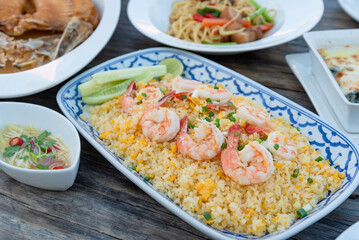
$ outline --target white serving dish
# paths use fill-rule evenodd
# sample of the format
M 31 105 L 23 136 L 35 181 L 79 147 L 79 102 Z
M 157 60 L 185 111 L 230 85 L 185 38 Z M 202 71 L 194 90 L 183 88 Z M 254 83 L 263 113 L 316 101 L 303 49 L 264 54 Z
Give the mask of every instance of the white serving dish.
M 341 234 L 335 239 L 337 240 L 352 240 L 359 239 L 359 222 L 358 222 L 354 224 L 347 229 Z
M 355 20 L 358 22 L 359 22 L 359 1 L 355 0 L 338 0 L 338 2 L 344 11 Z
M 322 0 L 304 0 L 300 1 L 294 0 L 259 0 L 257 2 L 268 9 L 272 8 L 277 9 L 278 13 L 275 19 L 275 26 L 268 32 L 264 38 L 253 42 L 242 44 L 224 46 L 203 44 L 194 43 L 182 40 L 171 36 L 166 33 L 169 26 L 169 17 L 171 10 L 171 4 L 176 0 L 130 0 L 127 9 L 127 13 L 131 22 L 137 30 L 146 36 L 154 40 L 169 46 L 199 52 L 206 54 L 216 54 L 220 55 L 229 54 L 233 54 L 267 48 L 281 44 L 292 40 L 300 36 L 314 27 L 318 23 L 322 16 L 324 11 L 324 5 Z
M 342 91 L 332 74 L 325 62 L 317 50 L 323 48 L 348 45 L 358 45 L 359 33 L 359 29 L 350 29 L 348 30 L 339 30 L 319 31 L 311 32 L 304 34 L 304 38 L 309 46 L 312 60 L 313 73 L 325 95 L 328 102 L 330 104 L 336 115 L 346 131 L 353 133 L 359 133 L 359 125 L 357 121 L 359 118 L 359 103 L 352 103 L 348 101 Z
M 80 160 L 80 155 L 81 147 L 79 135 L 74 126 L 64 116 L 53 110 L 37 105 L 25 103 L 7 102 L 0 102 L 0 110 L 1 114 L 0 123 L 0 130 L 9 124 L 16 124 L 26 126 L 33 124 L 38 128 L 42 130 L 47 130 L 54 135 L 59 137 L 70 150 L 71 159 L 70 160 L 71 164 L 69 168 L 57 170 L 39 170 L 27 169 L 16 167 L 7 163 L 2 160 L 2 156 L 0 154 L 0 169 L 13 178 L 22 183 L 47 190 L 53 190 L 62 191 L 66 190 L 73 185 L 77 174 Z
M 16 73 L 0 74 L 0 98 L 12 98 L 25 96 L 37 93 L 50 88 L 64 81 L 87 65 L 90 61 L 96 57 L 99 52 L 103 49 L 111 37 L 117 25 L 120 14 L 121 4 L 121 0 L 93 0 L 99 13 L 100 21 L 97 27 L 90 37 L 69 53 L 49 63 L 33 69 Z
M 318 114 L 321 118 L 326 120 L 328 123 L 338 127 L 342 131 L 346 133 L 354 142 L 359 145 L 359 133 L 350 133 L 345 130 L 336 115 L 331 105 L 327 101 L 325 94 L 320 87 L 317 79 L 313 74 L 311 54 L 309 53 L 304 53 L 292 54 L 286 55 L 286 59 L 288 64 L 302 85 L 311 101 Z
M 57 94 L 57 101 L 61 109 L 84 137 L 114 166 L 123 174 L 144 191 L 173 213 L 211 238 L 216 239 L 287 239 L 327 215 L 343 202 L 355 190 L 359 183 L 359 156 L 358 147 L 344 134 L 324 121 L 318 116 L 305 109 L 297 104 L 250 79 L 212 61 L 192 53 L 169 48 L 149 48 L 124 55 L 105 62 L 81 74 L 64 85 Z M 90 117 L 87 108 L 77 90 L 78 85 L 91 79 L 91 75 L 110 69 L 118 69 L 142 66 L 154 66 L 164 59 L 174 57 L 181 61 L 184 66 L 184 77 L 202 81 L 207 81 L 212 84 L 221 83 L 236 94 L 241 94 L 255 100 L 269 111 L 273 117 L 282 116 L 295 126 L 299 126 L 302 134 L 310 137 L 312 146 L 318 150 L 326 158 L 330 160 L 335 168 L 346 173 L 346 177 L 343 181 L 343 186 L 319 202 L 317 207 L 304 218 L 296 220 L 290 227 L 283 231 L 264 235 L 259 237 L 245 234 L 231 232 L 227 230 L 219 230 L 207 225 L 183 210 L 168 197 L 154 188 L 150 182 L 145 181 L 143 177 L 132 170 L 130 166 L 125 165 L 122 158 L 109 149 L 99 137 L 99 135 L 82 116 Z

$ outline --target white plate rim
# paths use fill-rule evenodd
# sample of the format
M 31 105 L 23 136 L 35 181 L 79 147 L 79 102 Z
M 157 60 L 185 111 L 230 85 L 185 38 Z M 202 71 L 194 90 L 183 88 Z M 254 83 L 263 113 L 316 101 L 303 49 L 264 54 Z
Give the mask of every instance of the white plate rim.
M 69 53 L 51 62 L 39 67 L 25 71 L 14 73 L 0 74 L 0 98 L 16 98 L 31 95 L 51 88 L 64 81 L 79 71 L 95 58 L 108 42 L 116 28 L 120 16 L 121 8 L 121 0 L 99 0 L 103 2 L 103 14 L 97 27 L 90 37 Z M 92 51 L 88 51 L 90 47 Z
M 235 45 L 221 46 L 202 44 L 193 43 L 178 39 L 160 31 L 152 22 L 148 11 L 143 14 L 139 14 L 137 6 L 141 5 L 145 9 L 150 9 L 151 5 L 161 0 L 130 0 L 127 7 L 127 14 L 132 25 L 140 32 L 144 35 L 153 40 L 169 46 L 202 53 L 207 54 L 234 54 L 243 52 L 263 49 L 279 45 L 292 40 L 300 36 L 314 27 L 322 18 L 324 11 L 324 5 L 323 0 L 314 0 L 309 2 L 307 8 L 310 8 L 318 14 L 315 19 L 312 19 L 311 24 L 306 25 L 294 30 L 287 27 L 284 31 L 292 31 L 292 34 L 281 34 L 282 38 L 277 38 L 278 41 L 271 41 L 267 42 L 266 38 L 256 41 L 248 43 Z M 292 6 L 294 3 L 304 4 L 295 0 L 290 0 L 284 1 L 278 0 L 276 4 L 287 4 L 294 9 L 296 8 Z M 266 43 L 264 44 L 260 44 L 263 39 Z
M 350 0 L 338 0 L 338 2 L 341 7 L 347 15 L 348 15 L 356 21 L 359 22 L 359 13 L 355 11 L 355 10 L 351 8 L 351 5 L 348 5 L 348 1 Z M 358 7 L 359 9 L 359 6 Z
M 236 72 L 213 61 L 192 53 L 181 50 L 163 47 L 158 47 L 156 48 L 150 48 L 136 51 L 116 57 L 90 69 L 66 83 L 59 91 L 56 98 L 59 106 L 65 115 L 75 126 L 84 138 L 110 162 L 114 166 L 123 174 L 145 192 L 174 214 L 208 236 L 215 239 L 247 239 L 242 236 L 234 238 L 223 235 L 217 230 L 203 223 L 191 216 L 179 207 L 163 196 L 158 192 L 147 185 L 148 183 L 137 178 L 131 171 L 124 167 L 111 155 L 109 150 L 104 148 L 89 134 L 84 130 L 70 114 L 62 103 L 62 96 L 68 86 L 72 84 L 84 76 L 97 69 L 100 69 L 104 66 L 114 61 L 133 55 L 146 52 L 147 51 L 155 51 L 168 50 L 174 52 L 183 53 L 206 62 L 222 69 L 247 81 L 251 82 L 252 85 L 259 87 L 265 92 L 280 98 L 281 100 L 286 102 L 291 107 L 299 109 L 308 115 L 312 115 L 320 122 L 326 125 L 330 128 L 337 131 L 345 138 L 350 139 L 334 127 L 327 124 L 320 117 L 292 101 L 286 98 L 258 83 Z M 281 232 L 276 232 L 271 236 L 266 235 L 259 237 L 249 236 L 248 239 L 285 239 L 290 237 L 308 227 L 328 214 L 346 200 L 359 184 L 359 175 L 358 173 L 347 190 L 343 192 L 324 210 L 317 212 L 305 221 L 294 227 L 290 226 L 289 228 Z M 352 144 L 356 151 L 358 151 L 357 145 Z

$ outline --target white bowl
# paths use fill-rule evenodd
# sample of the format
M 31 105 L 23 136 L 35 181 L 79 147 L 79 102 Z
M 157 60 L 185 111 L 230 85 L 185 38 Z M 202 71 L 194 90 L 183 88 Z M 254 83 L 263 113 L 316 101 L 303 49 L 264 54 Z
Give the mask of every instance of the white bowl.
M 121 0 L 92 0 L 96 6 L 101 19 L 95 31 L 91 34 L 89 38 L 69 53 L 49 63 L 33 69 L 16 73 L 0 74 L 0 98 L 11 98 L 31 95 L 50 88 L 62 82 L 86 66 L 90 61 L 96 57 L 99 52 L 103 49 L 111 37 L 117 25 L 120 14 Z
M 338 2 L 344 11 L 355 20 L 358 22 L 359 22 L 359 2 L 356 0 L 338 0 Z
M 73 185 L 77 174 L 80 160 L 80 148 L 81 150 L 80 139 L 78 133 L 74 126 L 62 115 L 50 109 L 40 106 L 26 103 L 4 102 L 0 102 L 0 110 L 1 114 L 0 123 L 0 130 L 9 124 L 16 124 L 26 126 L 33 123 L 38 129 L 50 131 L 53 135 L 60 137 L 64 143 L 69 148 L 71 157 L 70 160 L 70 167 L 65 169 L 57 170 L 38 170 L 19 168 L 4 162 L 0 154 L 0 168 L 8 175 L 20 182 L 36 187 L 48 190 L 55 190 L 62 191 L 66 190 Z
M 359 133 L 359 125 L 357 121 L 359 118 L 359 103 L 352 103 L 347 100 L 325 62 L 319 53 L 318 49 L 338 46 L 351 45 L 357 45 L 359 37 L 359 29 L 350 29 L 348 30 L 339 30 L 319 31 L 311 32 L 304 34 L 304 38 L 310 48 L 310 52 L 313 63 L 313 73 L 318 81 L 321 88 L 325 94 L 328 102 L 332 107 L 336 115 L 346 131 L 353 133 Z
M 300 1 L 294 0 L 258 0 L 258 3 L 268 8 L 275 8 L 278 12 L 273 29 L 270 30 L 263 39 L 247 43 L 241 44 L 223 46 L 193 43 L 176 38 L 167 34 L 169 23 L 169 17 L 171 10 L 171 4 L 176 0 L 130 0 L 128 5 L 127 12 L 129 19 L 136 29 L 146 36 L 161 43 L 174 47 L 209 54 L 231 54 L 262 49 L 278 45 L 292 40 L 300 36 L 314 27 L 322 17 L 324 9 L 324 5 L 322 0 L 304 0 Z

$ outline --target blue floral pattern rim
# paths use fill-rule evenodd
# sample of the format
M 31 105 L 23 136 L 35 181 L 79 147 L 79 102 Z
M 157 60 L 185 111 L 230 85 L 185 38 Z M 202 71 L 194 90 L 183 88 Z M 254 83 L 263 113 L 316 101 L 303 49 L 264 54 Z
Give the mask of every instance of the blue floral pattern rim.
M 109 161 L 120 171 L 143 190 L 175 214 L 202 232 L 214 238 L 239 239 L 280 239 L 289 237 L 309 226 L 329 213 L 346 200 L 359 184 L 358 168 L 359 162 L 359 154 L 357 146 L 342 133 L 326 123 L 318 116 L 286 98 L 244 76 L 203 57 L 185 51 L 168 48 L 151 48 L 131 53 L 112 59 L 89 70 L 74 78 L 61 88 L 57 95 L 57 101 L 61 109 L 86 139 Z M 134 67 L 155 65 L 164 59 L 172 57 L 178 59 L 184 66 L 183 77 L 210 83 L 221 83 L 235 94 L 241 94 L 254 100 L 263 105 L 270 113 L 274 117 L 282 116 L 294 126 L 300 128 L 301 133 L 310 138 L 310 144 L 314 147 L 334 165 L 336 169 L 346 174 L 343 184 L 337 191 L 328 194 L 328 196 L 319 202 L 317 207 L 312 212 L 302 219 L 298 219 L 288 228 L 282 232 L 267 233 L 261 237 L 245 234 L 234 233 L 226 230 L 218 230 L 198 220 L 183 210 L 165 195 L 153 188 L 151 184 L 145 181 L 139 174 L 123 163 L 123 159 L 108 149 L 104 143 L 99 139 L 98 134 L 81 116 L 83 114 L 88 115 L 86 108 L 77 89 L 78 85 L 89 80 L 94 73 L 111 70 Z

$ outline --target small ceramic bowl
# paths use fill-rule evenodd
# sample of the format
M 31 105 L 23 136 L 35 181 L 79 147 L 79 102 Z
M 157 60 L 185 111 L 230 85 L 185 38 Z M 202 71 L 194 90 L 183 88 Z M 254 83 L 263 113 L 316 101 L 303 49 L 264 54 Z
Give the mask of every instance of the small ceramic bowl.
M 57 170 L 38 170 L 19 168 L 4 162 L 0 154 L 0 168 L 8 175 L 20 182 L 36 187 L 48 190 L 53 190 L 62 191 L 66 190 L 73 185 L 78 171 L 80 156 L 80 139 L 77 131 L 70 121 L 60 114 L 50 109 L 40 106 L 26 103 L 4 102 L 0 102 L 0 111 L 1 115 L 0 122 L 0 130 L 9 124 L 15 124 L 23 126 L 27 126 L 31 124 L 42 130 L 46 130 L 59 137 L 70 150 L 70 167 L 65 169 Z
M 359 104 L 350 102 L 346 98 L 330 70 L 321 56 L 318 51 L 318 49 L 349 45 L 358 45 L 359 33 L 359 29 L 350 29 L 348 30 L 340 30 L 318 31 L 310 32 L 304 34 L 304 38 L 310 48 L 310 53 L 313 64 L 313 73 L 316 78 L 317 79 L 322 90 L 325 94 L 327 100 L 345 130 L 351 133 L 359 133 L 359 125 L 356 120 L 359 119 Z

